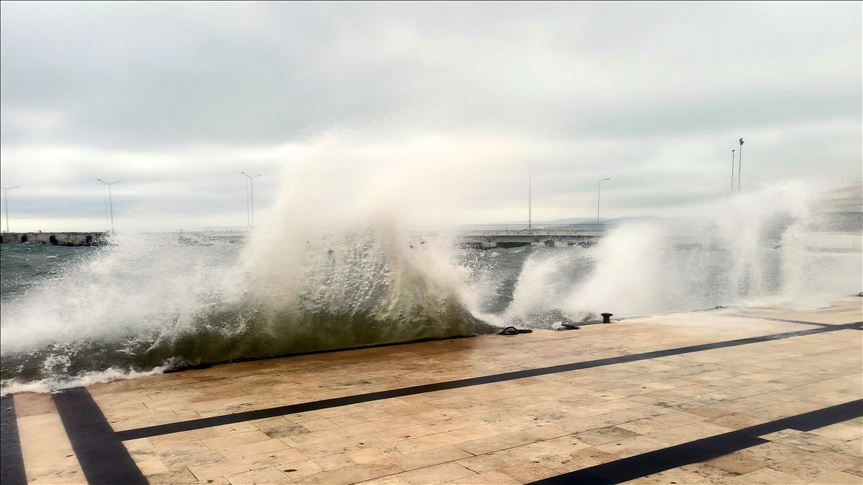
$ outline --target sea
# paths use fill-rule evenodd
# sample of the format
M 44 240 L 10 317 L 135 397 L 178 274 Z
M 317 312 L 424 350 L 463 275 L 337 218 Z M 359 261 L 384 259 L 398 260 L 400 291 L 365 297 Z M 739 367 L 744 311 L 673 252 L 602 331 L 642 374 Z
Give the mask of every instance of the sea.
M 421 230 L 380 218 L 316 227 L 260 227 L 238 238 L 204 233 L 120 233 L 100 247 L 66 247 L 36 244 L 2 244 L 0 248 L 2 294 L 0 300 L 0 393 L 41 392 L 160 373 L 186 367 L 368 346 L 493 333 L 506 326 L 553 329 L 565 322 L 595 323 L 605 311 L 618 319 L 735 307 L 778 305 L 811 308 L 863 291 L 859 227 L 825 230 L 816 223 L 824 215 L 774 193 L 715 205 L 673 218 L 635 218 L 617 222 L 593 246 L 566 245 L 479 249 L 463 246 L 457 229 Z

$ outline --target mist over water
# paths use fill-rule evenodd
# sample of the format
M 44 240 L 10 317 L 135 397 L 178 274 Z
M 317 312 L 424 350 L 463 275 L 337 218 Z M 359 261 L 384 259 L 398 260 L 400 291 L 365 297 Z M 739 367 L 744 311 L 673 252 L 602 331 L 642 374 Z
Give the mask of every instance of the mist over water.
M 779 185 L 696 208 L 675 219 L 643 218 L 621 221 L 594 246 L 530 247 L 482 250 L 460 248 L 456 232 L 417 224 L 436 218 L 415 210 L 436 199 L 435 193 L 416 189 L 417 176 L 394 188 L 400 179 L 358 169 L 351 182 L 333 176 L 332 183 L 297 183 L 309 164 L 324 164 L 331 151 L 310 152 L 296 170 L 286 171 L 284 194 L 274 209 L 258 216 L 256 230 L 240 243 L 194 234 L 119 234 L 101 248 L 62 248 L 28 245 L 2 246 L 2 392 L 41 391 L 160 372 L 182 362 L 192 365 L 415 340 L 482 334 L 509 325 L 548 329 L 557 321 L 591 321 L 604 311 L 619 317 L 655 315 L 717 307 L 775 304 L 815 307 L 863 289 L 859 224 L 842 231 L 819 231 L 817 221 L 824 214 L 812 211 L 811 189 L 793 185 Z M 822 243 L 837 235 L 845 238 L 839 245 Z

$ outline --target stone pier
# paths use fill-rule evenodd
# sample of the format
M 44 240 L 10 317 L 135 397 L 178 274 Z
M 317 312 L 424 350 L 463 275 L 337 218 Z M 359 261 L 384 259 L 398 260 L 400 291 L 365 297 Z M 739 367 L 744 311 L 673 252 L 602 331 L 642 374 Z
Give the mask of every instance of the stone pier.
M 89 246 L 105 244 L 108 234 L 104 232 L 43 232 L 11 233 L 7 232 L 0 235 L 0 243 L 6 244 L 17 243 L 44 244 L 62 246 Z

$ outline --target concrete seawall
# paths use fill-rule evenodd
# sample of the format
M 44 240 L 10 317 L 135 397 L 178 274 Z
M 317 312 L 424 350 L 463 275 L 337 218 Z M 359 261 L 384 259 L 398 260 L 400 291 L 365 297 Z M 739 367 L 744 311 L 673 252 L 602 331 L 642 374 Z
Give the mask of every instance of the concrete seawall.
M 560 246 L 575 246 L 588 247 L 593 245 L 604 235 L 603 231 L 542 230 L 541 230 L 531 231 L 463 231 L 459 236 L 461 246 L 467 248 L 482 249 L 509 248 L 527 246 L 545 246 L 549 247 Z
M 27 233 L 1 233 L 0 240 L 3 244 L 12 243 L 18 243 L 45 244 L 61 246 L 92 246 L 105 244 L 107 239 L 107 233 L 101 232 L 29 232 Z

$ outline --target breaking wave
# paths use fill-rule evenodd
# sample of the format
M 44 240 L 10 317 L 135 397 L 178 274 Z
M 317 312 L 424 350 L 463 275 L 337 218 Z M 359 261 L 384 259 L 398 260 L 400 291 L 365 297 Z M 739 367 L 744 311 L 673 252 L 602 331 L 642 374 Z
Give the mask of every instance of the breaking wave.
M 3 245 L 2 392 L 43 391 L 158 373 L 183 367 L 310 352 L 487 333 L 509 324 L 548 329 L 561 320 L 592 322 L 601 311 L 620 317 L 654 315 L 724 306 L 771 305 L 818 306 L 863 289 L 859 223 L 840 229 L 819 227 L 824 218 L 799 187 L 780 186 L 694 209 L 688 215 L 672 219 L 643 218 L 620 222 L 592 247 L 568 246 L 565 240 L 517 248 L 461 249 L 450 234 L 410 231 L 386 217 L 314 224 L 288 215 L 243 238 L 196 234 L 131 234 L 115 236 L 109 245 L 97 248 L 61 248 L 33 245 Z

